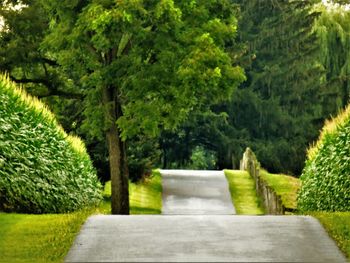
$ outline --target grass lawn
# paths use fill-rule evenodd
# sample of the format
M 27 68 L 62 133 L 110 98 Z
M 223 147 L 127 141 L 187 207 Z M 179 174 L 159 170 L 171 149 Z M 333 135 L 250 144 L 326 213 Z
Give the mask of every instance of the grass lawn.
M 224 170 L 225 174 L 228 181 L 232 200 L 236 209 L 237 214 L 244 215 L 259 215 L 264 214 L 264 211 L 260 204 L 259 198 L 257 197 L 255 189 L 255 182 L 246 171 L 232 170 Z
M 62 262 L 81 226 L 89 215 L 94 211 L 85 211 L 83 212 L 77 212 L 69 214 L 59 214 L 37 215 L 20 214 L 0 213 L 0 262 Z
M 264 170 L 260 170 L 260 175 L 262 179 L 266 181 L 269 186 L 273 188 L 278 195 L 281 196 L 282 202 L 286 208 L 296 209 L 297 207 L 297 193 L 300 187 L 300 180 L 297 178 L 290 176 L 289 176 L 282 174 L 271 174 Z
M 56 214 L 36 215 L 9 213 L 0 213 L 0 262 L 63 262 L 65 256 L 68 252 L 74 240 L 82 225 L 89 216 L 93 214 L 110 214 L 110 184 L 105 186 L 104 200 L 98 208 L 94 208 L 67 214 Z M 143 182 L 136 184 L 131 183 L 129 187 L 130 191 L 130 210 L 131 214 L 159 214 L 161 211 L 161 177 L 159 172 L 154 172 L 154 175 Z

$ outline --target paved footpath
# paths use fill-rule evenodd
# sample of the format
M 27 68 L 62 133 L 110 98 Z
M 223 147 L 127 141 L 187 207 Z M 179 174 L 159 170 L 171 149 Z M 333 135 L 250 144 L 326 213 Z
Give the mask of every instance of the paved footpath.
M 199 214 L 204 215 L 229 215 L 235 214 L 235 209 L 233 206 L 228 184 L 223 171 L 201 171 L 179 170 L 161 170 L 162 176 L 163 195 L 162 214 L 167 215 L 195 215 Z
M 133 216 L 108 216 L 100 215 L 90 217 L 84 225 L 66 258 L 66 262 L 216 262 L 346 262 L 345 258 L 317 220 L 311 217 L 303 216 L 234 216 L 234 207 L 226 203 L 228 188 L 220 172 L 167 171 L 163 169 L 163 215 Z

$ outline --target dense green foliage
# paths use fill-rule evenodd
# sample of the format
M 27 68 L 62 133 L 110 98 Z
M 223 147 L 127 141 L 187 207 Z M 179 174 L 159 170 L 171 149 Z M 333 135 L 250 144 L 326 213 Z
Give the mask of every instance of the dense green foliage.
M 94 117 L 85 123 L 95 135 L 100 135 L 103 125 L 100 91 L 100 84 L 114 86 L 122 95 L 121 99 L 123 114 L 118 121 L 125 138 L 143 132 L 152 134 L 162 127 L 169 128 L 180 122 L 195 105 L 225 99 L 244 78 L 241 68 L 232 65 L 233 61 L 226 52 L 225 46 L 233 42 L 236 29 L 236 20 L 229 1 L 220 1 L 189 4 L 185 2 L 163 1 L 159 3 L 146 4 L 141 2 L 134 3 L 128 2 L 116 5 L 111 1 L 103 1 L 79 2 L 72 4 L 44 1 L 44 5 L 49 12 L 64 14 L 65 20 L 52 15 L 52 30 L 43 43 L 47 51 L 52 49 L 57 60 L 69 74 L 75 73 L 75 77 L 88 92 L 89 106 L 85 114 Z M 104 83 L 97 84 L 100 79 L 104 79 Z M 108 59 L 106 54 L 113 56 Z M 61 38 L 65 33 L 67 38 Z M 73 55 L 77 60 L 71 59 Z M 132 41 L 132 46 L 127 45 Z M 203 92 L 207 96 L 201 96 Z
M 58 124 L 52 113 L 47 110 L 45 106 L 36 99 L 27 95 L 4 77 L 0 76 L 0 96 L 1 100 L 0 109 L 0 207 L 5 210 L 35 213 L 57 213 L 71 211 L 98 204 L 101 199 L 101 187 L 90 159 L 86 152 L 84 144 L 76 137 L 68 136 Z
M 319 140 L 315 146 L 309 150 L 308 159 L 301 178 L 302 186 L 298 196 L 298 209 L 305 211 L 350 211 L 350 164 L 349 160 L 350 152 L 350 108 L 348 105 L 347 109 L 330 122 L 326 123 Z
M 226 99 L 245 78 L 242 69 L 234 64 L 234 59 L 230 56 L 226 47 L 234 42 L 237 22 L 232 4 L 227 0 L 194 2 L 165 0 L 158 2 L 128 1 L 78 1 L 71 3 L 52 1 L 41 1 L 49 15 L 51 27 L 43 42 L 43 49 L 52 54 L 67 74 L 72 76 L 85 90 L 85 114 L 87 118 L 84 124 L 92 135 L 107 139 L 113 192 L 114 213 L 128 212 L 127 183 L 128 176 L 125 140 L 141 134 L 156 136 L 162 129 L 172 129 L 181 123 L 193 109 Z
M 127 150 L 128 156 L 128 163 L 129 177 L 131 181 L 135 182 L 139 180 L 152 174 L 152 169 L 154 165 L 158 163 L 160 158 L 160 152 L 158 144 L 156 139 L 148 136 L 142 135 L 144 136 L 137 136 L 128 142 L 128 146 Z
M 205 157 L 203 160 L 205 164 L 200 166 L 212 169 L 221 169 L 231 167 L 232 157 L 239 149 L 239 145 L 236 143 L 239 138 L 235 134 L 229 133 L 232 129 L 228 124 L 227 119 L 228 117 L 224 110 L 216 105 L 207 111 L 199 112 L 193 112 L 186 122 L 174 131 L 170 132 L 163 132 L 160 138 L 160 143 L 162 151 L 163 168 L 184 168 L 192 166 L 193 153 L 196 153 L 196 149 L 200 149 Z
M 301 170 L 304 161 L 307 145 L 317 136 L 318 124 L 317 120 L 321 119 L 319 100 L 319 80 L 321 72 L 315 63 L 315 57 L 317 53 L 317 40 L 316 35 L 312 33 L 314 22 L 318 15 L 313 9 L 314 1 L 255 1 L 235 1 L 241 4 L 242 14 L 240 22 L 240 40 L 247 45 L 240 61 L 247 71 L 248 81 L 244 83 L 232 103 L 227 105 L 230 118 L 230 123 L 242 139 L 240 143 L 252 147 L 263 167 L 275 172 L 280 171 L 296 174 Z
M 198 145 L 217 153 L 217 168 L 237 167 L 244 149 L 248 146 L 253 149 L 262 165 L 270 171 L 299 175 L 304 165 L 307 147 L 316 139 L 325 119 L 346 105 L 349 98 L 349 39 L 349 10 L 341 6 L 331 5 L 326 7 L 319 1 L 242 1 L 236 0 L 241 9 L 238 30 L 238 42 L 241 46 L 241 52 L 232 53 L 246 71 L 247 81 L 241 85 L 230 101 L 211 107 L 212 115 L 196 113 L 176 132 L 170 135 L 166 133 L 160 140 L 171 149 L 162 149 L 167 155 L 165 166 L 170 167 L 172 163 L 182 164 L 189 161 L 191 151 Z M 222 112 L 227 112 L 223 117 Z
M 340 6 L 331 5 L 326 7 L 322 5 L 315 7 L 321 14 L 319 18 L 317 19 L 314 30 L 318 37 L 319 53 L 317 60 L 322 71 L 322 76 L 321 81 L 320 92 L 323 96 L 322 97 L 324 107 L 323 108 L 324 113 L 334 113 L 339 109 L 343 108 L 349 102 L 350 94 L 350 82 L 349 78 L 350 72 L 350 29 L 349 25 L 350 19 L 350 9 L 347 11 Z

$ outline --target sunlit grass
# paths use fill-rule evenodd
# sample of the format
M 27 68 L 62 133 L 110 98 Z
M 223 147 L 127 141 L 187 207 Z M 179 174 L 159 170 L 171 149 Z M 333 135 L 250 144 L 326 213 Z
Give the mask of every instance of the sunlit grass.
M 225 174 L 228 181 L 232 200 L 236 209 L 236 214 L 247 215 L 259 215 L 264 214 L 264 211 L 260 204 L 260 201 L 256 194 L 255 187 L 255 183 L 251 176 L 245 171 L 231 170 L 224 170 Z
M 151 177 L 145 178 L 143 182 L 137 183 L 129 183 L 130 201 L 130 214 L 160 214 L 162 206 L 162 193 L 161 176 L 158 171 L 154 171 Z
M 290 176 L 289 176 L 282 174 L 271 174 L 264 170 L 260 170 L 260 175 L 263 180 L 265 180 L 270 187 L 273 188 L 277 195 L 281 196 L 281 198 L 283 205 L 287 208 L 296 209 L 297 207 L 297 193 L 300 188 L 300 180 L 297 178 Z
M 94 212 L 88 210 L 83 212 L 76 212 L 69 214 L 28 215 L 26 214 L 0 214 L 0 262 L 62 262 L 73 242 L 73 241 L 81 226 L 89 215 Z

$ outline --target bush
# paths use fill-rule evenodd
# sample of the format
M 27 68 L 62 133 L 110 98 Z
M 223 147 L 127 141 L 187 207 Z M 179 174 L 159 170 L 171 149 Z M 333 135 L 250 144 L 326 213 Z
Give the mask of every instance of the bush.
M 321 134 L 320 138 L 314 147 L 310 148 L 308 152 L 308 158 L 306 165 L 300 178 L 302 182 L 302 186 L 298 196 L 298 209 L 305 211 L 350 211 L 350 105 L 346 110 L 340 114 L 333 120 L 326 123 Z
M 205 169 L 203 170 L 210 169 L 215 169 L 216 161 L 216 157 L 214 152 L 208 150 L 201 146 L 196 146 L 193 150 L 190 158 L 191 162 L 190 163 L 189 168 L 194 169 Z
M 24 91 L 18 88 L 4 76 L 0 76 L 0 200 L 0 209 L 7 211 L 34 213 L 58 213 L 72 211 L 88 206 L 99 204 L 102 196 L 101 192 L 102 188 L 83 143 L 79 138 L 67 135 L 58 124 L 53 114 L 39 100 L 27 95 Z

